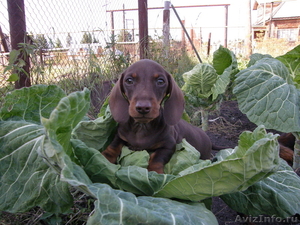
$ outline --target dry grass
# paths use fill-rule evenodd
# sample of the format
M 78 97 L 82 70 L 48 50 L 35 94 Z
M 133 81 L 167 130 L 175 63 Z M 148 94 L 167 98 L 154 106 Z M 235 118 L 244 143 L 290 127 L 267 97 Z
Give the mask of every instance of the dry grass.
M 286 53 L 294 48 L 300 44 L 300 41 L 294 42 L 290 42 L 285 39 L 268 38 L 264 39 L 265 38 L 260 38 L 256 40 L 257 41 L 253 44 L 254 46 L 254 53 L 268 54 L 272 56 L 273 57 L 275 57 L 286 54 Z

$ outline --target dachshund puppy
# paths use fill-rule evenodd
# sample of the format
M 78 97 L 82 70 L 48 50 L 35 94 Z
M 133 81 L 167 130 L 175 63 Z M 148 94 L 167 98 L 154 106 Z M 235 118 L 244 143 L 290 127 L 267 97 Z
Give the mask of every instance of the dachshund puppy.
M 182 91 L 175 82 L 172 76 L 159 64 L 151 60 L 145 59 L 133 64 L 122 73 L 120 78 L 112 90 L 110 95 L 109 104 L 113 118 L 118 124 L 117 134 L 112 142 L 102 153 L 111 163 L 115 163 L 121 152 L 123 145 L 127 145 L 130 149 L 138 151 L 141 150 L 146 150 L 151 153 L 149 163 L 148 170 L 163 173 L 165 164 L 167 164 L 175 151 L 176 144 L 181 142 L 184 138 L 201 153 L 201 159 L 210 159 L 212 145 L 210 140 L 204 131 L 199 128 L 192 125 L 181 119 L 184 109 L 184 97 Z
M 286 161 L 290 166 L 294 166 L 293 165 L 294 147 L 296 140 L 295 136 L 291 133 L 282 133 L 278 139 L 278 141 L 280 145 L 280 149 L 279 153 L 280 157 Z

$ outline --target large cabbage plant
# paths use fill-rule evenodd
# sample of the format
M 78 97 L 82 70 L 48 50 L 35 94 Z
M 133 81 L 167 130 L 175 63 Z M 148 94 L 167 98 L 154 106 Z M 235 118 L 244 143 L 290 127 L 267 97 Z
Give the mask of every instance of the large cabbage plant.
M 195 114 L 196 115 L 201 114 L 201 125 L 203 130 L 208 130 L 208 114 L 219 106 L 223 99 L 224 95 L 227 91 L 231 91 L 234 78 L 234 75 L 239 72 L 237 60 L 234 53 L 228 49 L 220 45 L 219 49 L 214 52 L 213 57 L 213 64 L 206 63 L 202 63 L 198 64 L 191 70 L 183 74 L 184 85 L 183 85 L 182 89 L 184 92 L 187 99 L 188 103 L 199 109 Z
M 207 206 L 206 200 L 214 196 L 220 196 L 230 206 L 240 212 L 253 215 L 267 214 L 285 218 L 300 211 L 300 178 L 278 156 L 277 136 L 266 132 L 263 127 L 259 127 L 253 132 L 245 132 L 241 135 L 238 146 L 233 149 L 221 150 L 213 161 L 199 159 L 199 153 L 184 140 L 177 146 L 177 150 L 165 170 L 165 175 L 146 171 L 149 156 L 146 151 L 133 152 L 124 148 L 118 164 L 111 164 L 100 153 L 110 141 L 116 127 L 108 108 L 102 116 L 94 120 L 88 120 L 85 116 L 90 106 L 90 93 L 88 89 L 67 95 L 57 86 L 38 85 L 13 91 L 6 96 L 0 115 L 0 210 L 15 213 L 27 211 L 36 206 L 57 217 L 62 213 L 67 213 L 74 202 L 70 190 L 75 188 L 94 199 L 94 208 L 86 224 L 217 224 L 216 218 Z
M 293 165 L 294 169 L 300 169 L 300 103 L 300 92 L 299 88 L 300 82 L 300 45 L 299 45 L 284 55 L 274 58 L 269 55 L 264 55 L 256 53 L 252 55 L 247 68 L 239 72 L 236 76 L 236 84 L 233 92 L 237 98 L 240 110 L 254 123 L 258 125 L 262 124 L 269 129 L 274 129 L 283 132 L 292 132 L 296 138 L 294 154 L 294 161 Z

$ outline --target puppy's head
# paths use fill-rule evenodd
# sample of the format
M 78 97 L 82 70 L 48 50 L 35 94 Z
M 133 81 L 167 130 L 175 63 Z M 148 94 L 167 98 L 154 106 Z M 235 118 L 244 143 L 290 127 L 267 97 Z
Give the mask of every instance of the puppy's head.
M 123 73 L 111 92 L 109 104 L 113 117 L 117 122 L 122 123 L 127 122 L 131 116 L 136 122 L 143 123 L 147 123 L 158 117 L 161 111 L 162 104 L 164 101 L 164 118 L 167 124 L 172 125 L 176 124 L 181 117 L 184 107 L 184 99 L 181 91 L 170 74 L 164 70 L 162 66 L 152 60 L 144 59 L 133 64 L 127 69 Z

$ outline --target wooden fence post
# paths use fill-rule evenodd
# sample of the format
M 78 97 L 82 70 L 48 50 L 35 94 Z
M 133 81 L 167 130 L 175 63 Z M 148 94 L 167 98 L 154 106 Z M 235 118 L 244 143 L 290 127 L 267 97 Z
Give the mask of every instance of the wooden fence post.
M 140 47 L 139 45 L 140 51 L 140 59 L 143 59 L 148 58 L 148 13 L 147 0 L 138 0 L 138 4 L 139 22 L 139 39 Z
M 7 0 L 7 4 L 9 17 L 10 32 L 11 40 L 11 45 L 12 49 L 16 49 L 16 50 L 20 49 L 19 44 L 20 43 L 27 43 L 26 24 L 25 17 L 25 13 L 24 0 Z M 18 74 L 19 78 L 19 80 L 15 82 L 15 88 L 19 89 L 19 88 L 31 86 L 30 78 L 29 73 L 30 64 L 29 61 L 29 56 L 26 54 L 25 54 L 18 56 L 21 57 L 25 62 L 25 64 L 23 68 L 25 72 L 21 72 L 21 70 Z

